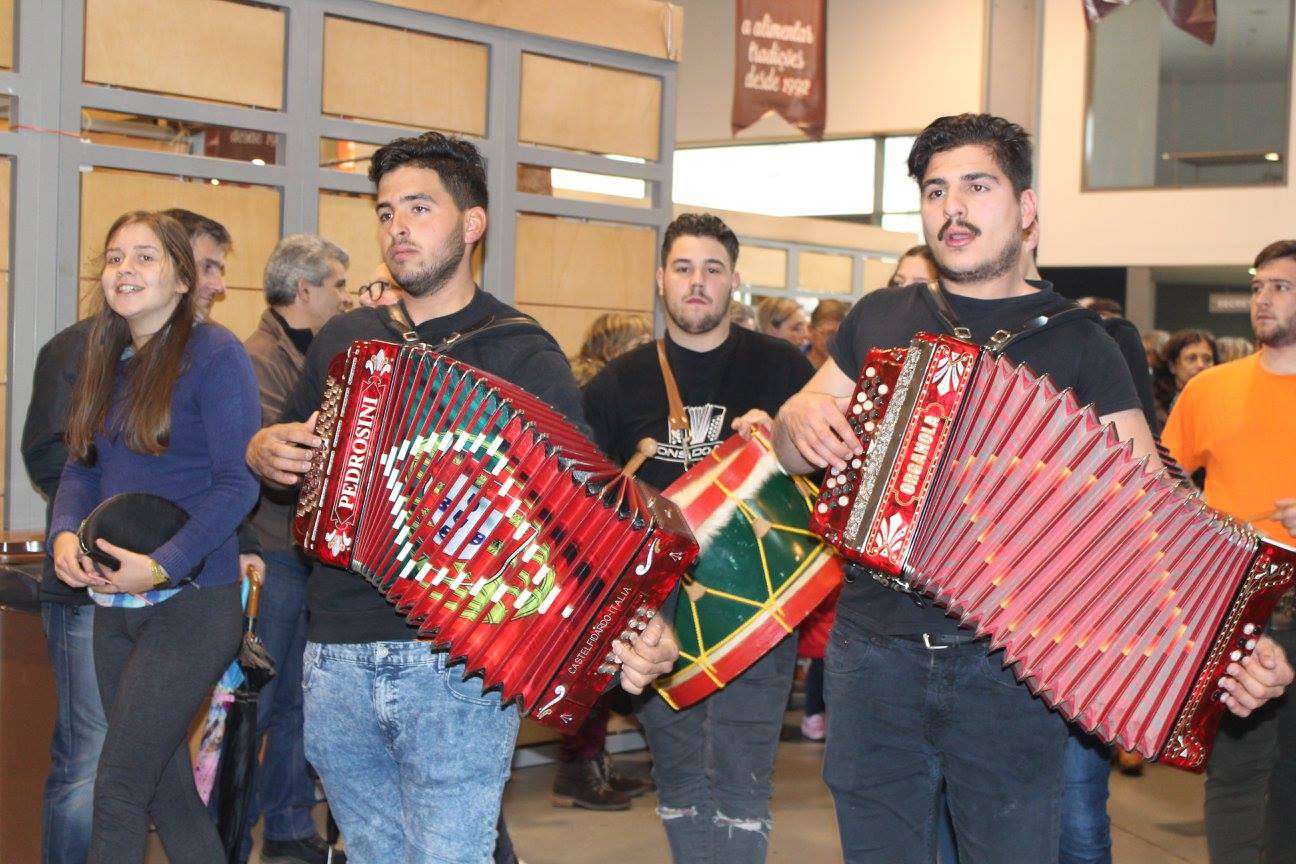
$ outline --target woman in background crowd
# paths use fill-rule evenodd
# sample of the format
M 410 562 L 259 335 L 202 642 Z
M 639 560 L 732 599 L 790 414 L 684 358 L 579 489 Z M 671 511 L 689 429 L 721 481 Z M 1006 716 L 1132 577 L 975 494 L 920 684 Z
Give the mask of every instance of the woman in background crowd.
M 647 320 L 641 316 L 627 313 L 609 312 L 599 316 L 590 324 L 579 352 L 570 361 L 577 384 L 582 387 L 600 371 L 610 361 L 621 354 L 651 340 L 651 328 Z
M 757 315 L 755 310 L 751 305 L 735 300 L 731 301 L 729 308 L 729 316 L 732 323 L 751 331 L 757 331 Z
M 1157 403 L 1160 424 L 1164 425 L 1175 400 L 1189 380 L 1202 371 L 1220 363 L 1215 337 L 1207 331 L 1196 329 L 1182 329 L 1170 336 L 1154 367 L 1154 393 Z
M 1227 363 L 1250 355 L 1256 350 L 1253 342 L 1243 337 L 1233 336 L 1222 336 L 1217 338 L 1217 348 L 1219 356 L 1219 363 Z
M 1153 329 L 1142 332 L 1142 340 L 1147 360 L 1148 369 L 1151 373 L 1157 368 L 1160 356 L 1170 338 L 1169 332 L 1161 329 Z
M 73 395 L 67 433 L 68 459 L 54 504 L 50 535 L 55 572 L 68 586 L 87 587 L 98 608 L 94 621 L 94 656 L 107 725 L 95 786 L 89 861 L 122 864 L 144 861 L 149 822 L 155 824 L 170 861 L 218 863 L 226 860 L 216 829 L 195 788 L 187 741 L 188 724 L 239 646 L 242 615 L 235 529 L 257 500 L 259 486 L 244 464 L 244 451 L 260 420 L 259 392 L 248 355 L 234 335 L 216 323 L 196 323 L 193 295 L 197 272 L 188 237 L 179 223 L 163 214 L 135 212 L 120 217 L 107 234 L 100 282 L 105 303 L 92 324 L 84 362 Z M 186 526 L 148 556 L 99 541 L 99 550 L 119 560 L 116 569 L 95 563 L 79 549 L 78 526 L 105 499 L 123 492 L 146 492 L 175 502 L 189 514 Z
M 758 332 L 787 341 L 799 349 L 803 349 L 807 343 L 809 319 L 801 305 L 795 299 L 784 297 L 767 297 L 761 299 L 757 305 Z
M 932 252 L 924 243 L 910 248 L 901 256 L 893 273 L 888 282 L 888 287 L 902 287 L 918 282 L 935 282 L 939 276 Z

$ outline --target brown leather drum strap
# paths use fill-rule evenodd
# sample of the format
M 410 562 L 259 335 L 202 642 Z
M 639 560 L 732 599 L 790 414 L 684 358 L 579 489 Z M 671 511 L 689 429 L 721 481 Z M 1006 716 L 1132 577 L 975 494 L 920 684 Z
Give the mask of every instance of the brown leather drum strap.
M 668 428 L 672 431 L 683 431 L 685 435 L 685 449 L 687 450 L 690 427 L 688 415 L 684 408 L 679 390 L 668 361 L 664 339 L 658 339 L 656 344 L 658 357 L 667 393 L 668 405 Z

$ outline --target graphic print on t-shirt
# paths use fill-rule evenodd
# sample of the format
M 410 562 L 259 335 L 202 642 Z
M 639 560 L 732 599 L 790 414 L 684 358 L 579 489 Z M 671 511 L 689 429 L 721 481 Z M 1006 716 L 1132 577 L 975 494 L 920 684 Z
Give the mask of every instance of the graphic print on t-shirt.
M 665 461 L 691 465 L 708 455 L 720 442 L 725 432 L 726 406 L 709 403 L 701 406 L 684 406 L 690 425 L 689 431 L 669 429 L 666 439 L 658 439 L 656 458 Z

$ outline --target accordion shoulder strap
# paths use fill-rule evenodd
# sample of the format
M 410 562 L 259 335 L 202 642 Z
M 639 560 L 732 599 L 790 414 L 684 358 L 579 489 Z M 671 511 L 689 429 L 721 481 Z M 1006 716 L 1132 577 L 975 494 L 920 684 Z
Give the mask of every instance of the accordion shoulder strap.
M 439 342 L 428 346 L 433 351 L 444 353 L 450 349 L 485 333 L 508 327 L 519 325 L 540 326 L 529 317 L 518 315 L 500 317 L 492 314 L 488 315 L 460 331 L 451 333 Z M 402 301 L 385 307 L 387 311 L 386 324 L 408 344 L 423 344 Z
M 690 421 L 683 405 L 679 389 L 668 360 L 664 338 L 656 341 L 657 354 L 666 389 L 668 405 L 668 428 L 672 431 L 685 433 L 686 442 L 690 429 Z
M 1096 313 L 1079 305 L 1068 298 L 1060 298 L 1060 302 L 1049 312 L 1032 317 L 1011 330 L 1003 329 L 996 330 L 984 347 L 995 354 L 1002 353 L 1010 344 L 1050 326 L 1081 317 L 1099 318 Z M 960 322 L 939 282 L 927 283 L 939 314 L 946 326 L 954 336 L 971 341 L 971 331 Z

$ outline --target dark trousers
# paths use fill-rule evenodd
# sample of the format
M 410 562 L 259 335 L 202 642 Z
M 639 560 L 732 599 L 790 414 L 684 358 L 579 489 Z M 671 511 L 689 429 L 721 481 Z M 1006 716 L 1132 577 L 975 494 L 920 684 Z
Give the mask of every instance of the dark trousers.
M 658 814 L 663 819 L 674 864 L 759 864 L 766 859 L 771 825 L 769 802 L 772 791 L 772 771 L 795 662 L 795 639 L 786 639 L 736 679 L 701 702 L 676 712 L 659 697 L 648 699 L 638 714 L 654 761 L 653 775 L 659 790 Z
M 196 790 L 186 735 L 189 723 L 214 683 L 233 658 L 240 639 L 241 611 L 240 586 L 235 583 L 215 588 L 188 589 L 160 604 L 139 609 L 105 608 L 96 609 L 94 640 L 97 675 L 108 724 L 95 782 L 90 864 L 127 864 L 144 861 L 149 820 L 154 823 L 172 864 L 218 864 L 226 859 L 214 825 Z
M 602 755 L 606 744 L 609 715 L 608 701 L 606 697 L 599 700 L 591 710 L 582 724 L 576 731 L 562 736 L 557 757 L 563 762 L 583 761 L 597 759 Z
M 1007 862 L 1054 862 L 1058 856 L 1063 749 L 1067 734 L 1065 723 L 1000 666 L 1000 652 L 988 656 L 984 642 L 932 650 L 917 642 L 872 634 L 839 612 L 826 655 L 827 737 L 824 777 L 834 799 L 846 864 L 930 864 L 936 855 L 938 790 L 944 781 L 961 864 L 1003 864 Z
M 804 682 L 805 701 L 804 712 L 806 717 L 824 713 L 826 707 L 824 697 L 824 660 L 820 658 L 812 658 L 808 664 Z
M 1212 864 L 1293 864 L 1296 860 L 1296 783 L 1296 700 L 1290 691 L 1244 719 L 1225 714 L 1208 764 L 1205 807 L 1208 847 Z M 1277 631 L 1271 634 L 1283 647 L 1289 658 L 1296 657 L 1296 631 Z

